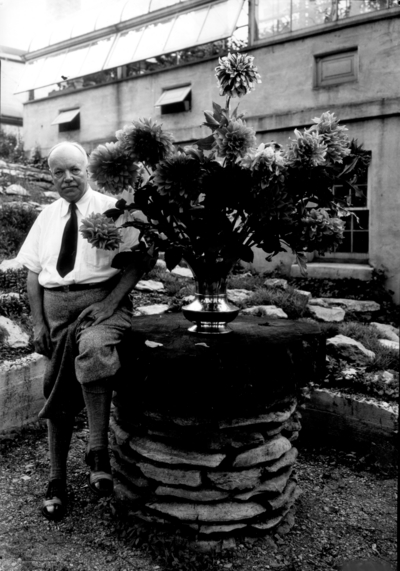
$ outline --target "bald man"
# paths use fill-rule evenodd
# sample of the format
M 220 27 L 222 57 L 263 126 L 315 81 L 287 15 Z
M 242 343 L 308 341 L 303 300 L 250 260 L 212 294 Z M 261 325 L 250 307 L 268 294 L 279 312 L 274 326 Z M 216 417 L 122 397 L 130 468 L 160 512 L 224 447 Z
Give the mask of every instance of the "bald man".
M 49 153 L 48 162 L 54 185 L 61 197 L 43 210 L 34 223 L 16 259 L 28 269 L 27 288 L 32 315 L 35 350 L 49 359 L 44 384 L 45 406 L 39 414 L 40 418 L 47 418 L 50 455 L 50 477 L 41 513 L 48 519 L 58 520 L 64 515 L 67 501 L 66 486 L 66 464 L 75 415 L 86 405 L 89 428 L 89 440 L 86 460 L 90 468 L 89 487 L 100 496 L 112 494 L 113 486 L 108 451 L 108 428 L 113 382 L 120 366 L 117 348 L 122 337 L 132 324 L 128 295 L 144 273 L 154 265 L 155 259 L 149 256 L 122 272 L 111 267 L 112 258 L 120 251 L 128 250 L 137 242 L 138 232 L 132 228 L 124 230 L 119 250 L 111 251 L 93 249 L 78 231 L 82 219 L 93 213 L 102 213 L 114 206 L 117 199 L 94 191 L 88 184 L 88 161 L 86 152 L 78 143 L 63 142 L 55 146 Z

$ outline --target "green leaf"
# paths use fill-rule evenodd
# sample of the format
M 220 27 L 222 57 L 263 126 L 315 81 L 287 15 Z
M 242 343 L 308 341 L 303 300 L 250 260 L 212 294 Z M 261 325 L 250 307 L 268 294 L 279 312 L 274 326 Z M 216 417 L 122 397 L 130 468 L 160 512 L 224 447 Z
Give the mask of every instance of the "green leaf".
M 183 253 L 183 249 L 179 247 L 172 247 L 165 250 L 165 260 L 167 268 L 167 269 L 171 271 L 173 269 L 178 265 L 182 258 Z
M 137 256 L 137 254 L 131 251 L 129 252 L 123 252 L 119 253 L 114 257 L 110 266 L 116 269 L 123 269 L 131 265 L 134 261 Z
M 205 150 L 209 150 L 211 149 L 215 139 L 213 135 L 209 135 L 209 136 L 202 139 L 197 140 L 194 144 L 198 146 L 201 149 Z
M 249 263 L 253 262 L 254 257 L 254 253 L 251 247 L 243 245 L 240 249 L 239 252 L 240 259 L 244 261 Z
M 110 218 L 114 221 L 116 221 L 123 213 L 123 211 L 117 208 L 113 208 L 104 212 L 104 215 Z
M 213 115 L 215 119 L 219 122 L 222 120 L 223 116 L 223 110 L 221 106 L 214 102 L 212 102 L 214 113 Z

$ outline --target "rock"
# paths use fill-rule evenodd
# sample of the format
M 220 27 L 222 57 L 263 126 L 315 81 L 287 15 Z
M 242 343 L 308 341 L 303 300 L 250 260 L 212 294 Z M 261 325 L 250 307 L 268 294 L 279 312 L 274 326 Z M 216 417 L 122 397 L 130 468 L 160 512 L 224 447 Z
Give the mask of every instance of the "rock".
M 169 305 L 165 304 L 153 304 L 155 305 L 143 306 L 137 307 L 133 315 L 136 316 L 147 315 L 151 315 L 164 313 L 169 310 Z
M 286 486 L 288 480 L 292 470 L 290 467 L 286 472 L 275 477 L 269 479 L 262 482 L 256 487 L 254 489 L 247 492 L 235 495 L 235 499 L 238 499 L 246 501 L 253 496 L 265 492 L 275 492 L 282 493 Z
M 275 526 L 282 520 L 284 516 L 280 515 L 273 518 L 265 522 L 250 525 L 252 527 L 259 530 L 265 530 L 270 529 Z
M 399 342 L 389 340 L 385 339 L 378 339 L 379 343 L 383 346 L 394 350 L 399 351 Z
M 202 525 L 198 528 L 198 532 L 202 534 L 223 533 L 227 533 L 239 529 L 245 528 L 247 524 L 241 523 L 235 523 L 237 524 L 223 525 L 216 525 L 208 526 Z
M 156 267 L 158 267 L 162 269 L 166 269 L 166 262 L 163 260 L 162 259 L 158 259 L 156 263 Z
M 277 528 L 276 533 L 279 535 L 285 535 L 290 532 L 295 523 L 295 518 L 294 513 L 291 512 L 293 511 L 289 511 L 284 518 Z
M 297 402 L 292 402 L 289 407 L 284 410 L 271 412 L 269 413 L 259 415 L 255 417 L 245 418 L 234 418 L 229 420 L 223 421 L 219 421 L 218 424 L 219 428 L 222 429 L 233 427 L 246 426 L 250 425 L 277 422 L 282 423 L 289 419 L 296 407 Z
M 142 496 L 135 493 L 130 490 L 123 484 L 117 480 L 114 480 L 114 495 L 117 500 L 124 503 L 128 502 L 129 503 L 133 503 L 142 500 Z
M 194 279 L 193 278 L 193 272 L 188 268 L 178 266 L 171 270 L 171 274 L 181 277 Z
M 45 198 L 50 198 L 56 200 L 60 198 L 60 196 L 58 192 L 52 191 L 46 191 L 42 193 L 47 197 Z
M 184 485 L 192 487 L 198 487 L 201 483 L 201 479 L 200 472 L 196 470 L 184 470 L 165 468 L 142 462 L 137 464 L 137 466 L 145 476 L 158 482 L 179 486 Z
M 136 509 L 132 509 L 127 512 L 128 517 L 132 516 L 148 523 L 153 524 L 170 525 L 170 522 L 153 514 L 146 513 L 141 510 Z
M 290 442 L 284 436 L 278 436 L 259 447 L 249 450 L 238 455 L 233 463 L 233 467 L 245 467 L 257 465 L 280 457 L 291 448 Z
M 175 503 L 153 502 L 145 504 L 147 507 L 160 512 L 184 521 L 231 522 L 252 518 L 265 512 L 265 508 L 259 504 L 252 502 L 243 503 L 235 502 L 230 502 L 218 503 L 210 505 L 206 504 L 202 505 L 186 503 Z
M 277 307 L 274 305 L 258 305 L 260 306 L 255 306 L 248 308 L 242 310 L 241 313 L 244 314 L 274 318 L 283 318 L 287 319 L 288 317 L 286 313 L 282 309 Z
M 294 289 L 294 291 L 293 293 L 305 303 L 309 303 L 310 299 L 311 301 L 312 296 L 311 292 L 306 291 L 302 290 Z
M 375 322 L 371 322 L 370 325 L 377 329 L 383 339 L 391 340 L 392 341 L 399 342 L 399 330 L 389 324 L 383 324 Z
M 4 301 L 12 299 L 20 299 L 20 294 L 14 292 L 10 292 L 8 293 L 0 294 L 0 301 L 4 300 Z
M 363 364 L 367 364 L 375 358 L 375 353 L 367 349 L 359 342 L 349 337 L 340 334 L 327 340 L 326 345 L 328 354 L 337 358 L 340 358 L 354 363 Z
M 136 285 L 134 289 L 139 291 L 148 292 L 160 291 L 164 290 L 164 286 L 162 282 L 153 280 L 140 280 Z
M 137 453 L 147 458 L 161 463 L 172 464 L 185 464 L 208 467 L 214 468 L 219 466 L 226 457 L 226 454 L 208 454 L 174 448 L 165 444 L 145 438 L 137 437 L 132 437 L 129 443 L 130 447 Z
M 0 315 L 0 327 L 4 328 L 6 332 L 5 345 L 6 345 L 12 348 L 16 348 L 27 347 L 29 344 L 29 335 L 22 330 L 18 325 L 14 323 L 9 319 L 5 317 Z
M 345 315 L 345 311 L 340 307 L 323 307 L 319 305 L 313 305 L 309 304 L 308 309 L 312 316 L 318 320 L 326 322 L 343 322 Z
M 0 169 L 7 168 L 7 163 L 3 160 L 0 159 Z
M 198 490 L 189 490 L 181 488 L 175 488 L 164 486 L 159 486 L 155 491 L 155 495 L 166 496 L 172 496 L 181 498 L 193 501 L 206 502 L 214 501 L 224 499 L 229 496 L 228 492 L 225 492 L 217 490 L 202 489 Z
M 123 477 L 124 480 L 128 481 L 130 485 L 140 489 L 141 494 L 144 490 L 149 491 L 151 487 L 150 482 L 144 478 L 135 476 L 130 469 L 125 467 L 118 463 L 115 459 L 111 458 L 110 461 L 113 473 Z
M 28 192 L 25 188 L 18 184 L 12 184 L 7 187 L 5 191 L 7 195 L 29 196 L 31 196 L 30 192 Z
M 293 480 L 289 480 L 286 487 L 281 495 L 276 498 L 268 500 L 269 506 L 274 510 L 280 509 L 291 500 L 295 501 L 294 500 L 294 495 L 297 488 L 297 483 Z M 298 496 L 301 493 L 299 492 Z
M 367 313 L 379 311 L 380 309 L 380 305 L 373 301 L 365 301 L 349 299 L 339 298 L 312 298 L 309 303 L 312 305 L 320 305 L 322 301 L 325 307 L 332 307 L 332 306 L 336 307 L 337 306 L 344 307 L 347 311 L 356 313 L 360 313 L 367 312 Z
M 18 262 L 16 258 L 8 260 L 3 260 L 3 261 L 0 265 L 0 271 L 4 272 L 8 270 L 18 270 L 23 268 L 22 264 Z
M 207 478 L 219 488 L 226 490 L 239 490 L 250 489 L 259 484 L 262 471 L 261 467 L 256 469 L 245 470 L 237 472 L 207 472 Z
M 270 278 L 265 280 L 264 285 L 265 287 L 269 288 L 273 288 L 286 290 L 288 287 L 288 283 L 286 279 Z
M 294 447 L 293 447 L 284 454 L 276 461 L 275 461 L 270 465 L 264 467 L 264 471 L 269 472 L 275 472 L 287 466 L 290 466 L 294 464 L 298 455 L 298 450 Z
M 245 289 L 228 289 L 227 292 L 227 297 L 230 302 L 234 304 L 244 301 L 249 297 L 251 296 L 253 292 Z

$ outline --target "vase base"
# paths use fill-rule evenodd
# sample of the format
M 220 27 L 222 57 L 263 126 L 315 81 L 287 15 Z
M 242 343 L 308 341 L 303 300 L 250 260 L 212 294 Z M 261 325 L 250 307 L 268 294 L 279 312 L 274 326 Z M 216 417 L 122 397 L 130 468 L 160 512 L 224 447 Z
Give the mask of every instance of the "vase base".
M 226 323 L 220 322 L 211 322 L 209 323 L 198 323 L 188 328 L 188 332 L 195 334 L 223 334 L 232 333 L 232 329 L 229 328 Z

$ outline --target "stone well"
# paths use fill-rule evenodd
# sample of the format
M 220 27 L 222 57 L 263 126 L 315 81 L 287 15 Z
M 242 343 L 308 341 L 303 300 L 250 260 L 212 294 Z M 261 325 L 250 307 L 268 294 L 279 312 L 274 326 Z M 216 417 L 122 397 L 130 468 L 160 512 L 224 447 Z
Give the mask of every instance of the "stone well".
M 132 332 L 121 351 L 123 366 L 120 383 L 115 395 L 111 427 L 113 435 L 113 464 L 116 497 L 132 515 L 146 521 L 171 524 L 191 535 L 198 547 L 233 547 L 236 537 L 263 534 L 289 529 L 294 522 L 293 511 L 298 493 L 295 465 L 298 450 L 292 445 L 298 435 L 301 415 L 296 409 L 299 390 L 303 384 L 319 375 L 324 357 L 324 342 L 318 326 L 312 324 L 243 316 L 232 323 L 233 334 L 225 335 L 194 335 L 187 332 L 189 324 L 180 314 L 134 318 Z

